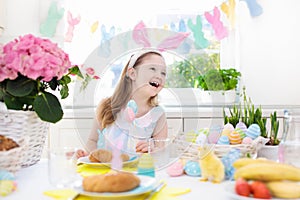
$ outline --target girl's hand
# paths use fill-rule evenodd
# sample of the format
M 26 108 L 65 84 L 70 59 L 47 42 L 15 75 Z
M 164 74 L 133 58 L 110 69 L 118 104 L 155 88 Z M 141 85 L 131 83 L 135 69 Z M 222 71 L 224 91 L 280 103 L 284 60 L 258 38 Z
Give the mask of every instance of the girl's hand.
M 76 158 L 79 159 L 77 158 L 88 156 L 88 153 L 83 150 L 80 149 L 76 151 Z
M 148 151 L 148 143 L 145 141 L 139 141 L 136 146 L 136 152 L 143 153 L 147 153 Z

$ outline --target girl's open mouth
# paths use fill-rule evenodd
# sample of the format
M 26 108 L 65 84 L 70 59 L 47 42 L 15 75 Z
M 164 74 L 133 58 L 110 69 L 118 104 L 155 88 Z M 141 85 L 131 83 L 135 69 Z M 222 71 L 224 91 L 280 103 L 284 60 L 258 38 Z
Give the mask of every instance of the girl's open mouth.
M 159 83 L 157 82 L 149 82 L 150 85 L 157 88 L 159 87 Z

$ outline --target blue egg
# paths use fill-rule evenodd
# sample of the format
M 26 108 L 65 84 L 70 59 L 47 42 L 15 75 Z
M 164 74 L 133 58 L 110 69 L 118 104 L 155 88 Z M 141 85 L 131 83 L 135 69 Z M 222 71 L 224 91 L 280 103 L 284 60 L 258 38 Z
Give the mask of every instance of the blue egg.
M 217 144 L 224 145 L 229 145 L 230 143 L 230 141 L 227 135 L 222 135 L 218 140 Z
M 184 169 L 185 173 L 190 176 L 201 176 L 201 171 L 199 163 L 196 161 L 189 161 L 185 164 Z
M 246 133 L 246 137 L 247 136 L 254 140 L 255 139 L 259 136 L 261 135 L 261 131 L 259 125 L 255 124 L 251 124 L 248 128 Z
M 13 173 L 10 172 L 5 170 L 0 170 L 0 180 L 16 180 L 16 179 Z

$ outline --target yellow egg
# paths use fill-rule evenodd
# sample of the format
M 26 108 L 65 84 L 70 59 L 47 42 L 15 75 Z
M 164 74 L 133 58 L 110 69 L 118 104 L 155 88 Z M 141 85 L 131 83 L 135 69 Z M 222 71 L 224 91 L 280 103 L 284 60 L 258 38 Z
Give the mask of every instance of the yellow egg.
M 239 133 L 235 131 L 234 131 L 230 133 L 228 137 L 229 137 L 230 143 L 230 144 L 234 144 L 232 145 L 237 144 L 241 144 L 242 140 L 242 139 Z
M 228 129 L 224 129 L 223 128 L 222 135 L 230 136 L 228 135 L 233 131 Z

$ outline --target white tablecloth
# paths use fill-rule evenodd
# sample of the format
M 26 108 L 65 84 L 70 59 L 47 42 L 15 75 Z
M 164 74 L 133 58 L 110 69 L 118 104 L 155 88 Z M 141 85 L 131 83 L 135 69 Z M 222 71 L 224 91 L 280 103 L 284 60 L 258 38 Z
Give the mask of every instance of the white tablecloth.
M 16 173 L 18 188 L 15 192 L 3 198 L 3 199 L 8 200 L 19 200 L 24 199 L 37 200 L 41 200 L 43 199 L 48 200 L 52 199 L 50 197 L 43 195 L 43 192 L 48 190 L 55 189 L 48 181 L 48 173 L 47 160 L 42 160 L 35 165 L 22 169 Z M 161 170 L 156 172 L 156 177 L 164 180 L 167 182 L 167 186 L 172 187 L 179 187 L 190 188 L 191 192 L 177 197 L 180 199 L 187 199 L 191 200 L 198 199 L 205 200 L 203 199 L 211 200 L 209 199 L 220 200 L 227 200 L 231 199 L 223 187 L 229 182 L 224 182 L 220 184 L 215 184 L 208 182 L 203 182 L 199 181 L 199 177 L 194 177 L 185 175 L 178 177 L 170 177 L 166 174 L 166 170 Z

